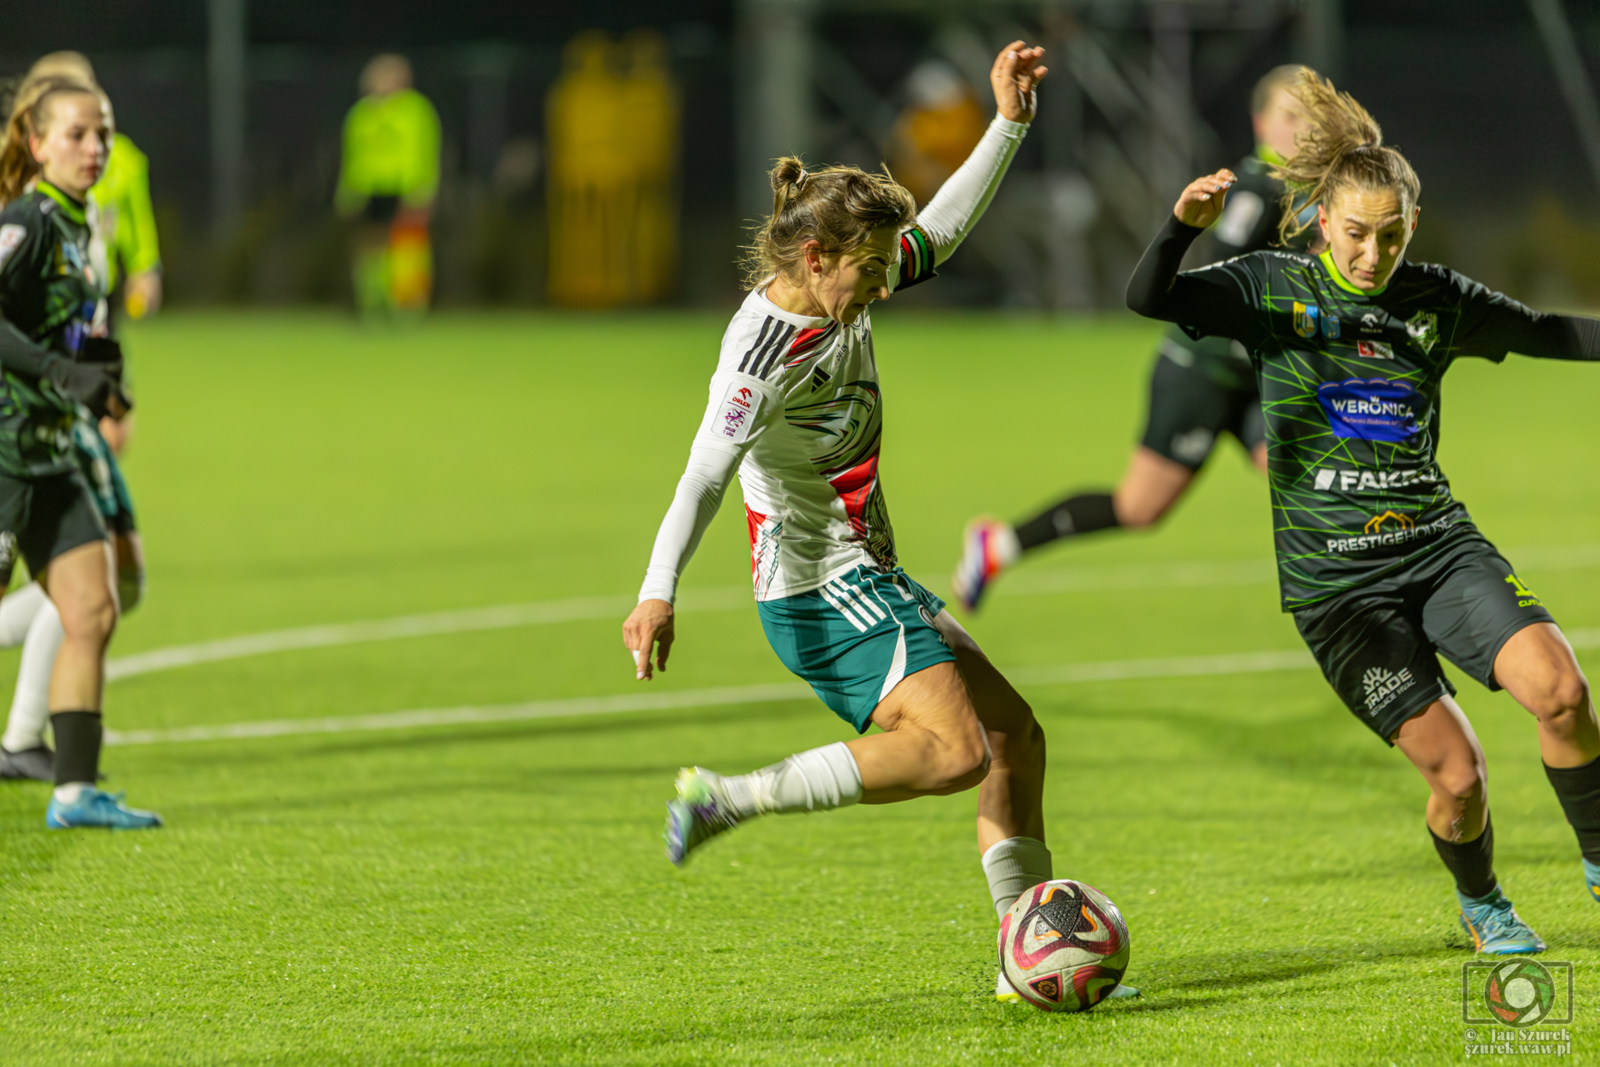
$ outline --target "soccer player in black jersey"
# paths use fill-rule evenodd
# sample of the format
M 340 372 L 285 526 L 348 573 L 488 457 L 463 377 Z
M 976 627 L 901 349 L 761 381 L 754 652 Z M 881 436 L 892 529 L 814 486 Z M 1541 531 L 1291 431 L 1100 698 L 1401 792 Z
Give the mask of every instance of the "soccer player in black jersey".
M 1503 360 L 1509 353 L 1568 360 L 1600 361 L 1600 320 L 1535 312 L 1444 267 L 1406 262 L 1403 255 L 1417 223 L 1420 182 L 1411 167 L 1356 100 L 1309 73 L 1294 86 L 1311 124 L 1292 159 L 1276 169 L 1292 194 L 1315 206 L 1325 253 L 1262 252 L 1179 274 L 1180 259 L 1192 241 L 1221 215 L 1235 175 L 1224 170 L 1188 186 L 1130 281 L 1127 304 L 1138 313 L 1180 324 L 1192 334 L 1236 338 L 1250 353 L 1262 396 L 1281 598 L 1329 681 L 1356 717 L 1415 764 L 1431 789 L 1425 817 L 1438 853 L 1455 878 L 1464 923 L 1479 952 L 1500 954 L 1538 952 L 1546 946 L 1517 915 L 1495 878 L 1485 756 L 1436 659 L 1439 653 L 1490 689 L 1504 688 L 1535 717 L 1544 768 L 1580 844 L 1590 896 L 1600 899 L 1600 735 L 1586 679 L 1549 611 L 1476 527 L 1437 464 L 1442 376 L 1457 357 Z
M 65 634 L 51 676 L 49 703 L 55 742 L 55 787 L 45 820 L 53 830 L 80 827 L 147 828 L 162 823 L 155 814 L 131 809 L 96 787 L 101 740 L 104 654 L 118 615 L 115 568 L 102 515 L 74 456 L 72 434 L 77 420 L 124 413 L 120 352 L 107 335 L 103 258 L 94 247 L 88 192 L 103 173 L 112 134 L 107 100 L 94 86 L 63 78 L 42 78 L 19 91 L 0 143 L 0 362 L 0 591 L 7 587 L 19 553 L 56 604 Z
M 1151 376 L 1146 426 L 1121 482 L 1114 491 L 1103 489 L 1075 493 L 1016 525 L 989 519 L 975 519 L 964 532 L 962 556 L 951 581 L 954 594 L 969 612 L 977 609 L 990 582 L 1028 553 L 1061 539 L 1113 528 L 1145 528 L 1159 521 L 1182 497 L 1223 433 L 1231 434 L 1245 448 L 1258 468 L 1266 470 L 1264 429 L 1254 370 L 1241 344 L 1227 337 L 1192 337 L 1174 325 L 1161 341 Z M 1251 95 L 1251 115 L 1258 148 L 1238 165 L 1236 186 L 1213 234 L 1218 260 L 1266 248 L 1278 241 L 1285 189 L 1272 170 L 1295 152 L 1295 136 L 1306 129 L 1306 121 L 1292 88 L 1303 66 L 1277 67 L 1259 80 Z M 1295 242 L 1305 246 L 1309 232 Z

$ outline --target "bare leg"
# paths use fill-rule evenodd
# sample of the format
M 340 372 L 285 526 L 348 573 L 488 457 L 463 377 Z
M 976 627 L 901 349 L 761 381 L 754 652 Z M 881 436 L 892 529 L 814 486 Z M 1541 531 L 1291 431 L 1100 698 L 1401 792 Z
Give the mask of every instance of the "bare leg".
M 51 676 L 49 706 L 52 710 L 99 711 L 102 704 L 105 651 L 118 618 L 114 583 L 115 567 L 108 541 L 96 541 L 73 549 L 53 559 L 41 579 L 60 614 L 65 635 Z
M 860 771 L 864 803 L 892 803 L 926 795 L 944 795 L 969 789 L 982 781 L 989 768 L 989 757 L 983 729 L 956 663 L 941 663 L 904 678 L 878 705 L 871 720 L 885 732 L 861 737 L 847 743 Z
M 1483 832 L 1487 817 L 1487 771 L 1482 749 L 1469 722 L 1453 699 L 1445 696 L 1405 722 L 1392 739 L 1397 747 L 1416 766 L 1431 790 L 1426 809 L 1427 826 L 1438 838 L 1459 844 L 1477 839 Z
M 1555 624 L 1541 623 L 1522 628 L 1505 643 L 1494 662 L 1495 679 L 1537 720 L 1540 750 L 1544 763 L 1551 768 L 1573 768 L 1600 758 L 1600 731 L 1587 682 L 1565 637 Z
M 1114 493 L 1114 505 L 1119 525 L 1131 528 L 1145 528 L 1159 521 L 1182 496 L 1194 477 L 1195 471 L 1140 445 L 1132 454 L 1126 473 Z
M 1261 473 L 1266 474 L 1268 470 L 1268 461 L 1267 448 L 1265 442 L 1260 442 L 1250 450 L 1250 457 L 1253 464 Z

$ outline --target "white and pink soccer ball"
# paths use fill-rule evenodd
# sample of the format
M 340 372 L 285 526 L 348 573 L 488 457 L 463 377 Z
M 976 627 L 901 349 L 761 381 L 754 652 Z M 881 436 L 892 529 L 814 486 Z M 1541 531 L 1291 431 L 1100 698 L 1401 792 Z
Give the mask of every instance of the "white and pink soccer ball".
M 1001 919 L 998 946 L 1001 967 L 1013 989 L 1034 1007 L 1051 1012 L 1076 1012 L 1089 1010 L 1112 992 L 1127 969 L 1130 957 L 1129 930 L 1115 905 L 1101 892 L 1079 881 L 1062 879 L 1044 882 L 1023 893 Z

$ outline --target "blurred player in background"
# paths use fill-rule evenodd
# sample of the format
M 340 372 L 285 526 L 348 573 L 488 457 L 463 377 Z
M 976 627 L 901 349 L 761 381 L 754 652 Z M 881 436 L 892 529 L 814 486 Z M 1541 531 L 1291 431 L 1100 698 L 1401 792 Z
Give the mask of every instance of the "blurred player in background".
M 91 265 L 104 277 L 107 290 L 116 283 L 119 265 L 124 273 L 123 301 L 130 317 L 142 318 L 158 310 L 162 295 L 159 254 L 149 194 L 146 159 L 125 135 L 116 132 L 102 178 L 90 190 Z M 0 598 L 0 647 L 24 645 L 13 700 L 0 743 L 0 778 L 28 778 L 48 781 L 54 778 L 53 757 L 43 734 L 49 718 L 49 688 L 57 652 L 65 636 L 58 611 L 36 580 Z M 120 612 L 125 615 L 139 605 L 144 587 L 144 556 L 130 495 L 117 459 L 127 442 L 133 416 L 125 411 L 121 418 L 79 418 L 73 428 L 74 454 L 112 536 L 117 571 Z M 76 52 L 56 52 L 37 61 L 16 93 L 20 98 L 42 79 L 58 77 L 99 88 L 88 60 Z
M 916 66 L 905 82 L 909 102 L 898 118 L 888 149 L 895 179 L 912 193 L 919 204 L 927 204 L 945 182 L 976 148 L 988 125 L 988 117 L 969 84 L 952 65 L 942 59 L 928 59 Z
M 759 617 L 776 654 L 863 737 L 800 753 L 749 775 L 725 776 L 697 767 L 681 771 L 666 826 L 667 855 L 678 864 L 712 838 L 760 815 L 807 812 L 959 792 L 978 785 L 978 843 L 994 906 L 1001 915 L 1022 892 L 1053 877 L 1041 810 L 1046 742 L 1031 709 L 936 598 L 900 569 L 878 471 L 883 411 L 867 306 L 931 277 L 982 216 L 1032 120 L 1042 51 L 1016 41 L 1000 52 L 991 72 L 998 113 L 974 152 L 919 215 L 911 194 L 888 177 L 839 166 L 808 172 L 797 158 L 781 159 L 771 175 L 775 206 L 752 251 L 747 299 L 725 333 L 708 405 L 672 504 L 659 529 L 638 605 L 623 626 L 641 681 L 664 667 L 674 639 L 673 603 L 678 581 L 737 470 L 743 488 Z M 997 996 L 1015 997 L 1002 976 Z
M 0 588 L 6 587 L 19 554 L 50 595 L 65 631 L 49 684 L 49 711 L 56 744 L 53 790 L 45 820 L 50 829 L 84 827 L 145 828 L 161 825 L 159 816 L 130 808 L 96 786 L 101 745 L 105 652 L 118 616 L 115 562 L 102 512 L 83 473 L 74 443 L 75 424 L 102 415 L 123 413 L 120 348 L 109 337 L 103 254 L 90 221 L 95 209 L 88 194 L 103 172 L 112 137 L 109 103 L 97 86 L 62 78 L 43 78 L 26 85 L 16 98 L 0 146 L 0 394 Z
M 1600 319 L 1539 313 L 1439 265 L 1407 263 L 1403 256 L 1419 219 L 1420 181 L 1355 99 L 1306 71 L 1294 89 L 1311 123 L 1295 157 L 1277 169 L 1291 190 L 1316 209 L 1324 253 L 1258 252 L 1195 271 L 1178 272 L 1188 246 L 1221 216 L 1234 175 L 1224 170 L 1187 187 L 1128 283 L 1129 308 L 1201 334 L 1239 339 L 1250 351 L 1262 392 L 1281 601 L 1336 692 L 1358 720 L 1412 761 L 1430 788 L 1424 816 L 1434 847 L 1455 881 L 1463 926 L 1483 954 L 1542 952 L 1546 945 L 1514 911 L 1496 876 L 1485 755 L 1438 661 L 1439 652 L 1491 690 L 1503 688 L 1534 717 L 1544 769 L 1581 847 L 1588 898 L 1600 900 L 1600 734 L 1586 678 L 1550 612 L 1478 530 L 1438 465 L 1442 378 L 1458 358 L 1476 357 L 1499 363 L 1511 352 L 1551 359 L 1600 361 Z
M 347 114 L 344 127 L 342 161 L 336 196 L 337 213 L 352 222 L 353 282 L 358 309 L 367 317 L 425 312 L 432 292 L 432 264 L 429 221 L 439 182 L 441 125 L 433 105 L 412 87 L 412 69 L 406 57 L 385 53 L 370 60 L 359 78 L 363 96 Z
M 1219 435 L 1228 432 L 1245 447 L 1257 467 L 1265 471 L 1266 455 L 1260 397 L 1248 355 L 1237 341 L 1220 337 L 1193 338 L 1174 325 L 1162 340 L 1151 378 L 1145 430 L 1117 489 L 1076 493 L 1016 525 L 985 519 L 974 520 L 966 529 L 961 559 L 952 578 L 953 593 L 968 611 L 976 611 L 991 581 L 1026 554 L 1055 541 L 1107 529 L 1148 527 L 1158 521 L 1183 495 L 1212 452 Z M 1213 234 L 1219 260 L 1271 246 L 1277 239 L 1285 189 L 1270 169 L 1295 153 L 1295 137 L 1306 130 L 1306 121 L 1292 90 L 1302 66 L 1292 65 L 1274 68 L 1255 85 L 1250 108 L 1258 148 L 1238 165 L 1239 184 Z

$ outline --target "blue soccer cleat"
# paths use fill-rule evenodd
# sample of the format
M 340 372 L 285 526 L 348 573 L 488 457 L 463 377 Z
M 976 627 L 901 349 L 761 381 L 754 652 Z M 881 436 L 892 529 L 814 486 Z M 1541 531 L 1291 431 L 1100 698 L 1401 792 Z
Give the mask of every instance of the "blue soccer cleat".
M 1585 858 L 1582 863 L 1590 899 L 1600 902 L 1600 864 L 1595 864 Z
M 84 787 L 76 800 L 68 805 L 52 797 L 47 808 L 46 822 L 49 829 L 92 828 L 121 829 L 140 829 L 160 827 L 164 823 L 158 814 L 129 808 L 122 804 L 123 793 L 112 794 L 90 787 Z
M 740 822 L 720 787 L 721 777 L 712 772 L 697 767 L 681 769 L 676 784 L 678 797 L 667 804 L 668 812 L 664 834 L 667 856 L 674 865 L 683 866 L 691 852 L 712 838 L 735 827 Z
M 963 554 L 951 579 L 952 591 L 967 612 L 976 612 L 987 588 L 1003 570 L 1015 563 L 1020 554 L 1015 533 L 1008 524 L 992 520 L 975 520 L 966 529 L 963 540 Z
M 1492 955 L 1527 955 L 1544 951 L 1547 946 L 1538 936 L 1516 913 L 1511 902 L 1497 885 L 1489 895 L 1475 899 L 1457 894 L 1462 908 L 1460 918 L 1461 924 L 1472 938 L 1476 953 Z

